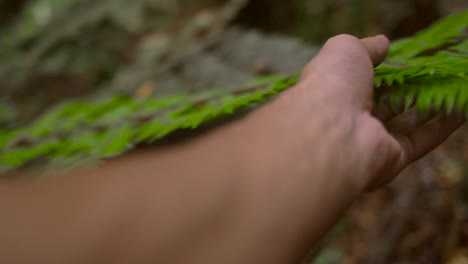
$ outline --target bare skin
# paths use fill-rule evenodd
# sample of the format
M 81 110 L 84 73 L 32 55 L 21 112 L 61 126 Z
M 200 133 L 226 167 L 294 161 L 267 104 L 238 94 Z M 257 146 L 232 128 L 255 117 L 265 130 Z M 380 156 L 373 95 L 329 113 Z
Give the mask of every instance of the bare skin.
M 406 167 L 439 145 L 465 121 L 460 118 L 440 115 L 429 118 L 419 117 L 414 110 L 398 116 L 388 111 L 375 111 L 372 101 L 373 91 L 373 68 L 385 58 L 388 50 L 388 40 L 382 36 L 360 40 L 351 36 L 341 35 L 329 40 L 317 57 L 306 66 L 301 81 L 277 99 L 246 117 L 189 142 L 166 148 L 149 150 L 107 163 L 96 169 L 76 172 L 64 177 L 6 181 L 0 184 L 0 262 L 5 263 L 199 263 L 298 263 L 362 192 L 387 184 Z

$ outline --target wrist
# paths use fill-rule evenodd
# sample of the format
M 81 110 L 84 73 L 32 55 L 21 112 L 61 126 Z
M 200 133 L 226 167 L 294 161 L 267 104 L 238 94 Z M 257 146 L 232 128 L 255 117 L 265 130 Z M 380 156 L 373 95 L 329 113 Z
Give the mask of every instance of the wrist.
M 356 121 L 359 117 L 359 113 L 344 109 L 341 105 L 337 105 L 331 96 L 316 94 L 313 88 L 301 83 L 299 83 L 273 102 L 256 112 L 243 121 L 244 131 L 244 139 L 245 145 L 239 149 L 245 154 L 247 148 L 253 153 L 249 156 L 249 166 L 265 172 L 259 174 L 273 175 L 278 174 L 291 176 L 285 177 L 287 181 L 293 176 L 303 181 L 310 181 L 322 174 L 347 183 L 348 187 L 356 192 L 361 192 L 366 184 L 366 171 L 358 167 L 357 152 L 361 151 L 356 143 Z
M 230 146 L 231 153 L 237 157 L 245 182 L 243 192 L 242 207 L 249 219 L 244 220 L 262 230 L 269 229 L 273 234 L 265 234 L 266 242 L 277 241 L 283 245 L 298 244 L 297 248 L 307 250 L 311 243 L 319 238 L 364 189 L 365 184 L 349 165 L 353 158 L 351 151 L 353 142 L 348 134 L 353 131 L 351 119 L 335 110 L 320 114 L 320 110 L 330 108 L 321 106 L 322 102 L 315 99 L 309 100 L 303 98 L 299 87 L 294 87 L 276 100 L 255 112 L 246 118 L 231 126 L 230 140 L 226 138 L 226 133 L 219 133 Z
M 246 191 L 250 196 L 249 201 L 258 201 L 250 205 L 266 210 L 289 214 L 296 209 L 296 213 L 311 213 L 301 219 L 308 219 L 304 224 L 310 224 L 316 216 L 318 207 L 328 206 L 332 212 L 342 212 L 336 209 L 346 206 L 362 193 L 366 186 L 366 175 L 362 175 L 363 170 L 357 168 L 358 163 L 354 154 L 353 121 L 348 114 L 344 115 L 333 109 L 324 113 L 319 112 L 332 107 L 321 107 L 322 102 L 315 99 L 305 100 L 300 96 L 304 94 L 299 87 L 294 87 L 276 100 L 255 112 L 234 126 L 234 138 L 243 140 L 231 140 L 233 153 L 238 159 L 247 178 Z

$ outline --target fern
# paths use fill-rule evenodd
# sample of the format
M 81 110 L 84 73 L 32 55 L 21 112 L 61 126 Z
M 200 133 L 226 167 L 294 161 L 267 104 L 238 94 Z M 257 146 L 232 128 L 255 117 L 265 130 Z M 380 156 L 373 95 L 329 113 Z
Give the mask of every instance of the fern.
M 411 105 L 412 101 L 416 101 L 417 105 L 421 111 L 426 111 L 432 108 L 439 110 L 444 109 L 449 112 L 455 110 L 468 113 L 468 75 L 468 11 L 466 11 L 449 17 L 435 24 L 429 29 L 416 35 L 412 38 L 402 40 L 392 43 L 388 62 L 376 69 L 376 84 L 381 88 L 382 84 L 388 89 L 383 89 L 380 99 L 385 101 L 394 106 L 406 102 L 406 105 Z
M 0 131 L 0 171 L 5 171 L 36 162 L 46 165 L 69 165 L 85 160 L 96 160 L 108 158 L 124 153 L 138 144 L 153 142 L 181 129 L 193 129 L 208 122 L 243 109 L 249 108 L 278 94 L 296 83 L 298 75 L 288 76 L 277 76 L 261 79 L 234 90 L 211 90 L 192 95 L 183 94 L 160 98 L 152 98 L 141 100 L 125 96 L 117 96 L 103 100 L 76 101 L 63 104 L 51 110 L 32 124 L 21 129 Z M 389 60 L 376 69 L 377 100 L 386 102 L 393 106 L 410 106 L 414 104 L 422 111 L 433 109 L 441 111 L 458 111 L 468 114 L 468 59 L 467 29 L 468 25 L 468 10 L 442 20 L 428 30 L 410 38 L 394 42 L 391 47 Z

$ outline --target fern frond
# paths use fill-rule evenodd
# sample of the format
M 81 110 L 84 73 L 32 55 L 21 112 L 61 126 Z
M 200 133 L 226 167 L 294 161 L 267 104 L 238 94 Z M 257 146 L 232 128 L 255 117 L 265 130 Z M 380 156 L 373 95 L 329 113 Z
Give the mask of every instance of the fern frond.
M 406 64 L 409 59 L 413 58 L 422 53 L 434 49 L 443 48 L 448 45 L 449 46 L 461 41 L 462 37 L 466 41 L 468 22 L 468 11 L 464 11 L 450 16 L 436 23 L 427 30 L 420 33 L 410 38 L 400 40 L 392 43 L 392 46 L 389 55 L 390 58 L 393 62 Z
M 384 101 L 396 107 L 400 102 L 407 100 L 407 98 L 415 98 L 415 103 L 421 111 L 427 111 L 431 109 L 439 110 L 454 111 L 468 113 L 468 78 L 467 74 L 468 68 L 468 56 L 463 53 L 457 53 L 442 51 L 432 56 L 426 57 L 418 57 L 408 60 L 407 66 L 395 66 L 383 65 L 376 69 L 377 78 L 376 82 L 380 90 L 380 95 L 379 99 Z
M 76 102 L 65 104 L 54 109 L 30 126 L 16 131 L 0 131 L 0 171 L 5 171 L 35 161 L 42 157 L 46 160 L 53 163 L 57 161 L 77 161 L 85 159 L 100 159 L 112 157 L 125 152 L 136 144 L 157 140 L 177 130 L 196 128 L 202 124 L 232 113 L 241 108 L 249 107 L 290 87 L 298 80 L 294 77 L 270 77 L 252 83 L 239 90 L 231 91 L 230 95 L 226 95 L 226 90 L 214 90 L 193 96 L 183 95 L 160 98 L 152 98 L 140 101 L 127 97 L 118 96 L 101 102 Z
M 46 165 L 61 164 L 73 164 L 81 160 L 96 160 L 112 157 L 126 152 L 137 144 L 155 141 L 179 129 L 193 129 L 208 122 L 243 109 L 249 108 L 278 94 L 297 83 L 298 74 L 291 76 L 277 76 L 261 79 L 235 90 L 211 90 L 195 95 L 181 94 L 168 97 L 140 100 L 123 96 L 117 96 L 101 101 L 77 101 L 64 104 L 53 109 L 29 126 L 14 130 L 0 131 L 0 171 L 6 171 L 29 163 L 40 162 Z M 431 109 L 442 111 L 458 111 L 468 114 L 468 45 L 467 40 L 468 10 L 442 20 L 429 29 L 411 38 L 398 41 L 392 44 L 388 61 L 376 69 L 377 100 L 386 102 L 393 106 L 411 106 L 415 103 L 422 112 Z

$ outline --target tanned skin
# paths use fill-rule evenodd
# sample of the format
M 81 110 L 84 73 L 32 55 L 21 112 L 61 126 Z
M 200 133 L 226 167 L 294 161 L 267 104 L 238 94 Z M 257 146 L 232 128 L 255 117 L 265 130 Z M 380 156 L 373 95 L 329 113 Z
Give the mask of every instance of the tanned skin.
M 388 51 L 388 39 L 380 36 L 360 40 L 350 35 L 340 35 L 329 40 L 318 55 L 305 68 L 299 83 L 265 106 L 245 117 L 188 142 L 168 147 L 151 149 L 106 163 L 94 169 L 77 171 L 62 177 L 26 177 L 0 182 L 0 263 L 24 263 L 71 264 L 78 263 L 114 263 L 229 264 L 298 263 L 338 220 L 355 199 L 365 192 L 386 184 L 410 164 L 434 149 L 463 124 L 464 120 L 454 115 L 419 116 L 415 110 L 399 115 L 380 107 L 377 111 L 373 104 L 374 67 L 384 60 Z

